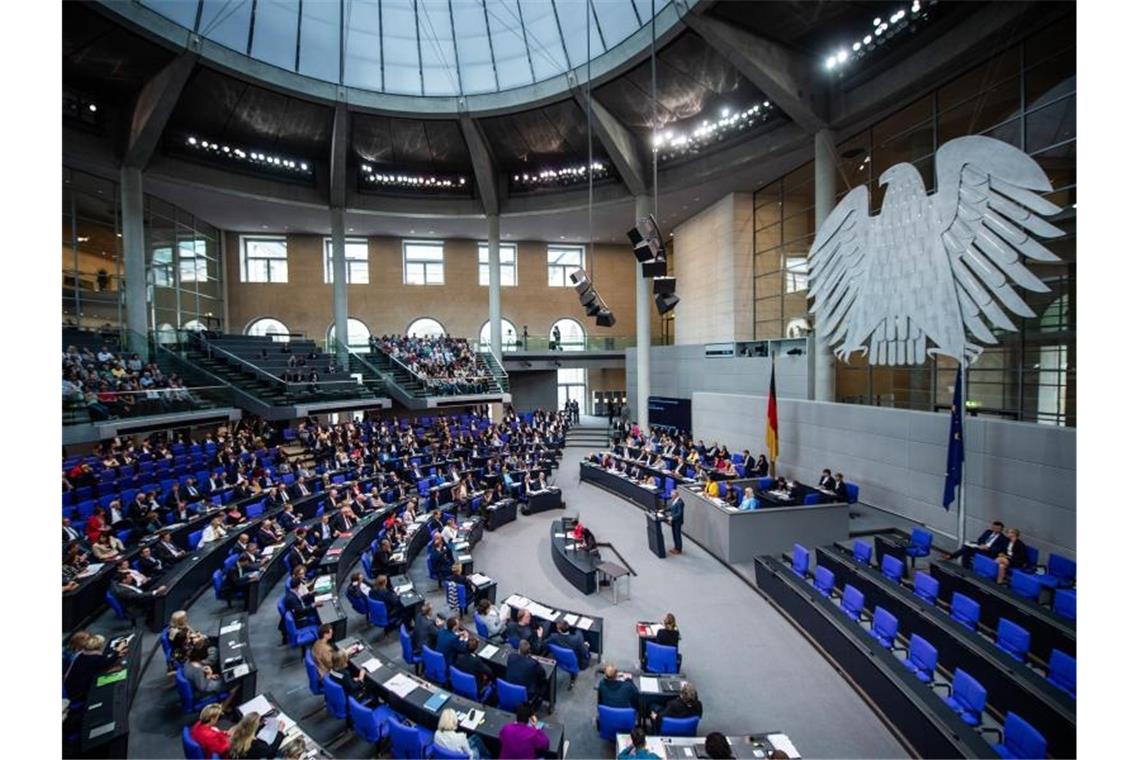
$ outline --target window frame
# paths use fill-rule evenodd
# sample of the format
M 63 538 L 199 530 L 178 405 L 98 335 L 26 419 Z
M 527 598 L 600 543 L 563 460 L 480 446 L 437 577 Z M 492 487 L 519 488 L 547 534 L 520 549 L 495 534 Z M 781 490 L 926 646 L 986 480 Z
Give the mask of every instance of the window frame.
M 240 235 L 239 279 L 241 283 L 262 284 L 288 284 L 288 237 L 284 235 Z M 250 258 L 248 249 L 250 243 L 257 242 L 279 242 L 284 245 L 285 255 L 281 257 L 265 257 L 261 256 Z M 250 274 L 250 266 L 252 262 L 264 263 L 264 279 L 251 279 Z M 282 269 L 283 279 L 273 279 L 273 272 L 274 268 L 271 262 L 282 262 Z
M 409 322 L 402 333 L 406 337 L 411 337 L 413 334 L 411 330 L 412 326 L 423 320 L 429 320 L 436 323 L 441 329 L 440 335 L 445 337 L 449 335 L 445 325 L 439 320 L 431 316 L 419 316 Z
M 499 246 L 500 252 L 500 287 L 516 287 L 518 283 L 518 252 L 517 243 L 509 242 L 500 242 Z M 489 255 L 489 242 L 481 241 L 477 243 L 477 275 L 479 287 L 489 287 L 489 274 L 490 270 Z M 504 250 L 511 250 L 511 260 L 508 262 L 503 259 Z M 511 282 L 503 275 L 509 270 Z
M 446 284 L 445 247 L 445 241 L 441 240 L 421 239 L 405 239 L 401 241 L 403 284 L 419 287 L 424 286 L 440 286 Z M 409 246 L 438 246 L 440 257 L 438 261 L 425 259 L 420 259 L 409 261 Z M 423 282 L 410 281 L 408 276 L 409 264 L 422 267 Z M 428 265 L 439 263 L 440 278 L 438 282 L 428 282 Z
M 210 257 L 207 252 L 207 240 L 200 238 L 179 241 L 176 247 L 178 252 L 178 281 L 180 285 L 184 283 L 210 283 L 209 268 Z M 191 265 L 192 277 L 187 277 L 186 263 Z
M 345 237 L 346 285 L 370 285 L 369 256 L 368 238 L 351 238 Z M 333 254 L 331 237 L 325 236 L 323 240 L 324 250 L 324 262 L 323 267 L 325 284 L 333 284 L 332 261 Z M 364 253 L 363 258 L 354 258 L 349 254 L 350 246 L 360 246 L 363 245 Z M 354 269 L 359 272 L 360 268 L 353 266 L 362 264 L 363 280 L 356 279 L 353 275 Z
M 573 288 L 574 284 L 570 280 L 569 273 L 577 270 L 586 268 L 586 246 L 573 244 L 547 244 L 547 270 L 548 276 L 547 287 Z M 574 251 L 579 254 L 579 263 L 573 266 L 560 263 L 552 263 L 551 258 L 553 253 L 564 253 Z M 557 278 L 561 280 L 561 284 L 555 284 L 551 281 Z M 557 270 L 558 274 L 554 275 Z

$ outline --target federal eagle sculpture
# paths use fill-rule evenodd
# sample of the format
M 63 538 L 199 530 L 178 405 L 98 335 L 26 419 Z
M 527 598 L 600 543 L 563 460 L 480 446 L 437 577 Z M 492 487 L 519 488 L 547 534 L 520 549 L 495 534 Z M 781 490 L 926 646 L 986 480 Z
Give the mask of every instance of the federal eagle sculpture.
M 1022 257 L 1045 263 L 1060 260 L 1033 237 L 1055 238 L 1064 232 L 1042 219 L 1061 210 L 1038 194 L 1053 190 L 1047 176 L 1032 158 L 1010 145 L 988 137 L 970 136 L 948 141 L 934 156 L 938 191 L 928 195 L 923 179 L 913 164 L 901 163 L 888 168 L 878 179 L 887 188 L 879 215 L 870 216 L 868 186 L 855 187 L 835 208 L 818 231 L 808 257 L 808 291 L 817 332 L 844 362 L 855 352 L 864 352 L 870 364 L 904 365 L 921 364 L 927 355 L 945 354 L 969 365 L 982 353 L 982 345 L 998 342 L 991 328 L 1017 330 L 1008 313 L 1031 318 L 1035 315 L 1013 286 L 1036 292 L 1048 292 L 1048 287 L 1022 263 Z

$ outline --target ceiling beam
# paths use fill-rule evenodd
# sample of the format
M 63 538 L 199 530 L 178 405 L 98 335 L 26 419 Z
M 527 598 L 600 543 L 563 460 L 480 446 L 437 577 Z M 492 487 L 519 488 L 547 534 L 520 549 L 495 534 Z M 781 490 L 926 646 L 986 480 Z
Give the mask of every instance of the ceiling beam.
M 649 176 L 642 153 L 633 134 L 614 116 L 594 98 L 590 96 L 581 88 L 574 88 L 574 96 L 584 114 L 591 118 L 598 131 L 599 138 L 627 189 L 635 196 L 648 192 L 650 185 L 648 180 Z
M 826 100 L 822 96 L 828 89 L 826 83 L 812 84 L 812 64 L 806 57 L 776 42 L 758 36 L 712 17 L 690 11 L 682 20 L 707 43 L 724 57 L 796 123 L 811 134 L 828 126 L 825 116 Z M 819 102 L 813 102 L 814 91 L 820 91 Z
M 473 118 L 467 115 L 460 115 L 460 125 L 471 160 L 480 199 L 486 215 L 498 215 L 500 208 L 498 173 L 489 146 L 481 128 Z
M 198 61 L 198 53 L 187 49 L 168 64 L 147 82 L 139 92 L 132 112 L 123 164 L 127 167 L 144 170 L 153 155 L 184 88 Z
M 349 115 L 346 102 L 338 101 L 334 108 L 334 119 L 330 147 L 329 174 L 329 206 L 335 208 L 344 208 L 346 204 L 348 124 Z

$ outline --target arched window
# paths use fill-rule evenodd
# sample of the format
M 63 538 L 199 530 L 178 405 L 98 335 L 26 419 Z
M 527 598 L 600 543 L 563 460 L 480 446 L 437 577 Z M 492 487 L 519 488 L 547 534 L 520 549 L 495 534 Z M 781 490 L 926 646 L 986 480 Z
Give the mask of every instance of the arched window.
M 177 332 L 172 324 L 163 322 L 156 331 L 156 338 L 159 344 L 166 345 L 177 343 L 178 339 Z
M 207 329 L 205 324 L 196 319 L 192 319 L 183 324 L 182 328 L 183 330 L 199 332 Z
M 430 318 L 418 318 L 409 325 L 406 331 L 406 336 L 429 337 L 441 337 L 447 334 L 443 325 L 437 320 Z
M 503 351 L 514 351 L 518 350 L 518 338 L 516 329 L 513 323 L 506 319 L 501 319 L 501 338 Z M 488 320 L 481 327 L 479 336 L 479 351 L 491 351 L 490 321 Z
M 347 319 L 347 343 L 349 348 L 359 348 L 368 349 L 371 335 L 369 328 L 361 321 L 351 317 Z M 327 345 L 332 345 L 335 337 L 335 320 L 327 332 Z
M 262 336 L 271 336 L 275 342 L 288 342 L 290 339 L 288 334 L 289 330 L 287 326 L 279 320 L 271 318 L 261 318 L 253 321 L 248 324 L 245 330 L 245 335 Z
M 576 320 L 569 318 L 562 318 L 552 325 L 549 337 L 551 345 L 555 350 L 574 351 L 584 351 L 586 346 L 586 336 L 583 326 Z M 555 328 L 558 332 L 557 340 L 555 334 Z

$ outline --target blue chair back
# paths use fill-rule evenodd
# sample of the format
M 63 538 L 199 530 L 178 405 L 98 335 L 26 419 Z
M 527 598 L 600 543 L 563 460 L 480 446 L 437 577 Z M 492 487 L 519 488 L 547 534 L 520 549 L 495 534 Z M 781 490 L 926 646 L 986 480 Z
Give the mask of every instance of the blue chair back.
M 802 578 L 806 578 L 810 563 L 810 553 L 806 548 L 799 544 L 794 544 L 793 549 L 792 570 Z
M 912 671 L 921 682 L 928 683 L 932 681 L 938 658 L 938 650 L 919 634 L 912 634 L 910 638 L 908 654 L 904 664 Z
M 459 669 L 454 666 L 449 666 L 449 672 L 451 687 L 455 692 L 474 701 L 481 701 L 480 699 L 477 680 L 475 676 Z
M 461 751 L 447 749 L 433 742 L 428 749 L 427 757 L 439 760 L 466 760 L 470 756 L 466 753 Z
M 841 609 L 853 620 L 859 621 L 865 604 L 864 594 L 858 588 L 849 583 L 844 588 L 843 594 L 841 598 Z
M 881 646 L 888 648 L 892 647 L 898 632 L 898 621 L 896 617 L 882 607 L 875 607 L 872 619 L 871 632 Z
M 388 721 L 388 735 L 391 741 L 390 751 L 395 758 L 418 760 L 423 757 L 426 748 L 430 743 L 430 739 L 425 738 L 415 726 L 409 726 L 405 725 L 395 717 L 390 717 Z
M 1013 593 L 1017 595 L 1035 602 L 1039 602 L 1041 586 L 1035 575 L 1016 569 L 1012 571 L 1010 583 L 1010 588 Z
M 221 569 L 213 571 L 212 576 L 212 584 L 216 599 L 220 601 L 225 601 L 225 597 L 223 594 L 223 590 L 224 576 Z
M 116 532 L 116 538 L 125 545 L 129 542 L 131 536 L 133 531 L 132 529 L 124 529 Z
M 882 556 L 881 563 L 881 569 L 883 574 L 886 578 L 894 583 L 900 583 L 902 577 L 905 571 L 905 567 L 900 560 L 892 555 L 887 554 Z
M 859 486 L 847 480 L 848 502 L 850 504 L 854 504 L 858 502 L 859 496 Z
M 972 567 L 975 574 L 983 578 L 996 581 L 998 573 L 998 563 L 993 559 L 982 554 L 978 554 L 973 557 Z
M 190 732 L 191 726 L 184 726 L 182 730 L 182 744 L 185 758 L 188 760 L 205 760 L 205 756 L 203 748 L 193 739 Z
M 1058 580 L 1058 585 L 1065 586 L 1072 585 L 1075 580 L 1076 572 L 1076 562 L 1069 558 L 1058 554 L 1050 553 L 1048 560 L 1046 573 L 1050 576 Z
M 826 598 L 830 598 L 835 582 L 835 576 L 833 572 L 827 568 L 817 565 L 814 576 L 814 586 L 817 591 Z
M 343 720 L 347 720 L 347 698 L 344 688 L 337 683 L 327 674 L 322 680 L 322 689 L 324 694 L 326 711 L 335 718 Z
M 350 697 L 348 701 L 349 717 L 355 732 L 359 737 L 372 744 L 380 742 L 383 732 L 379 719 L 370 708 L 362 704 L 354 698 Z
M 200 542 L 203 534 L 203 530 L 197 530 L 190 533 L 187 540 L 188 549 L 192 551 L 196 549 Z
M 853 546 L 853 552 L 855 560 L 860 563 L 866 565 L 871 565 L 873 554 L 873 549 L 870 543 L 860 540 L 855 540 Z
M 943 700 L 955 709 L 967 724 L 973 726 L 978 725 L 981 719 L 981 715 L 984 710 L 987 697 L 986 689 L 975 679 L 961 668 L 956 668 L 951 686 L 952 691 L 950 696 Z
M 1053 602 L 1053 610 L 1055 614 L 1066 619 L 1072 620 L 1076 620 L 1077 611 L 1076 592 L 1071 590 L 1057 590 L 1055 594 Z
M 235 549 L 223 562 L 223 571 L 228 571 L 237 564 L 240 555 Z
M 1026 629 L 1004 618 L 1000 618 L 997 627 L 996 643 L 999 648 L 1008 653 L 1020 662 L 1024 662 L 1030 643 L 1030 634 Z
M 514 684 L 500 678 L 496 680 L 496 687 L 498 698 L 498 707 L 503 710 L 509 711 L 513 711 L 521 704 L 527 701 L 528 695 L 526 688 L 520 685 Z
M 292 611 L 286 611 L 285 616 L 285 625 L 288 642 L 291 647 L 305 646 L 314 642 L 317 637 L 317 626 L 310 625 L 298 628 Z
M 124 607 L 114 594 L 108 590 L 105 594 L 105 599 L 117 618 L 123 620 L 130 619 Z
M 911 531 L 910 544 L 906 552 L 912 556 L 925 556 L 929 555 L 933 540 L 933 534 L 921 528 L 916 528 Z
M 359 614 L 367 616 L 369 612 L 367 603 L 369 598 L 355 593 L 353 594 L 346 594 L 346 595 L 353 610 Z
M 375 578 L 372 569 L 372 560 L 370 552 L 365 551 L 361 556 L 361 560 L 365 576 L 370 580 Z
M 264 500 L 262 500 L 246 507 L 246 517 L 248 520 L 252 520 L 262 515 L 265 511 Z
M 646 652 L 646 672 L 664 674 L 671 674 L 678 673 L 677 654 L 677 647 L 658 644 L 648 640 L 645 644 Z
M 547 649 L 553 656 L 559 668 L 575 676 L 579 671 L 577 656 L 573 651 L 567 648 L 552 644 L 550 644 Z M 647 641 L 647 648 L 649 643 Z
M 952 597 L 950 611 L 951 618 L 971 630 L 976 630 L 980 616 L 980 605 L 973 599 L 956 591 Z
M 1031 725 L 1015 713 L 1009 710 L 1006 715 L 1004 727 L 1004 740 L 998 747 L 998 752 L 1001 756 L 1029 760 L 1046 757 L 1047 742 L 1043 736 Z
M 183 714 L 194 714 L 196 706 L 192 686 L 189 681 L 185 677 L 181 666 L 177 666 L 175 674 L 176 688 L 181 700 Z
M 160 641 L 168 668 L 169 668 L 173 660 L 173 656 L 172 645 L 169 639 L 169 628 L 164 628 L 160 634 Z
M 309 689 L 311 694 L 319 696 L 323 694 L 323 690 L 321 678 L 319 672 L 312 655 L 311 648 L 305 648 L 304 657 L 304 662 L 308 680 Z
M 475 623 L 477 634 L 482 638 L 489 638 L 489 632 L 487 627 L 480 616 L 476 614 Z
M 1065 691 L 1075 699 L 1077 683 L 1076 662 L 1074 658 L 1060 650 L 1053 649 L 1049 660 L 1047 681 Z
M 803 503 L 805 505 L 816 505 L 821 503 L 821 495 L 817 492 L 810 492 L 804 496 Z
M 914 574 L 914 593 L 922 600 L 930 604 L 936 604 L 939 590 L 939 581 L 925 572 L 919 571 Z
M 448 682 L 447 664 L 444 655 L 425 644 L 423 648 L 424 674 L 428 679 L 436 683 L 447 686 Z
M 402 656 L 405 662 L 410 665 L 415 665 L 422 661 L 422 657 L 415 656 L 411 636 L 402 623 L 399 631 L 400 635 L 401 648 Z
M 383 601 L 367 597 L 368 615 L 368 622 L 372 625 L 386 629 L 389 624 L 389 620 L 386 605 Z
M 635 708 L 615 708 L 602 705 L 598 705 L 597 726 L 599 736 L 607 741 L 612 743 L 616 742 L 616 733 L 629 733 L 636 724 L 637 714 Z
M 700 719 L 700 716 L 692 716 L 685 718 L 681 718 L 663 717 L 661 721 L 660 735 L 665 736 L 673 736 L 692 737 L 696 736 Z

